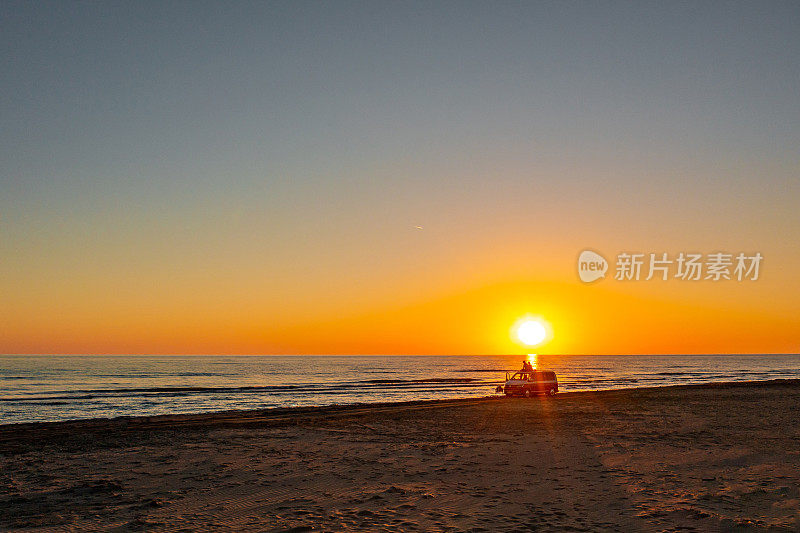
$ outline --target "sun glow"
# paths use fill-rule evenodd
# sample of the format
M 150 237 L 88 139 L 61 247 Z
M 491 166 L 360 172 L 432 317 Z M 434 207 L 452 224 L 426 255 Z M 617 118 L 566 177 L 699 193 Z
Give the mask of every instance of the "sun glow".
M 540 345 L 551 337 L 551 333 L 549 325 L 547 322 L 537 317 L 524 317 L 518 321 L 512 329 L 512 337 L 523 345 L 531 347 Z

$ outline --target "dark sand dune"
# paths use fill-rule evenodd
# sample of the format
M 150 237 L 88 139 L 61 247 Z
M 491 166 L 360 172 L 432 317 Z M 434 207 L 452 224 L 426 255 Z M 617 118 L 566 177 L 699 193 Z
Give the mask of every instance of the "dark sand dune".
M 552 399 L 496 399 L 428 402 L 360 407 L 285 410 L 6 426 L 0 426 L 0 530 L 23 528 L 47 530 L 84 530 L 379 531 L 601 531 L 799 531 L 800 523 L 800 382 L 785 381 L 565 394 Z

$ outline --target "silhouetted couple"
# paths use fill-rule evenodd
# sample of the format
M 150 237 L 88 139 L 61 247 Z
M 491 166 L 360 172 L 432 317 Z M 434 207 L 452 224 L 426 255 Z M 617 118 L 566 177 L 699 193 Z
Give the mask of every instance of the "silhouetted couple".
M 523 360 L 523 364 L 522 369 L 523 372 L 533 372 L 533 368 L 531 364 L 531 363 L 526 360 Z

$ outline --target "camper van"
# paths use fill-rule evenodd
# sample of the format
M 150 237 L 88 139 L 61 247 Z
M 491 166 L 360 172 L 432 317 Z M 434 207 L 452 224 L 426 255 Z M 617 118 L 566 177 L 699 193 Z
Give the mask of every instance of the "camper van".
M 554 372 L 550 371 L 532 370 L 534 371 L 521 371 L 514 373 L 509 379 L 508 372 L 506 375 L 506 383 L 502 386 L 498 387 L 498 392 L 502 392 L 508 396 L 520 396 L 531 397 L 537 394 L 545 394 L 549 396 L 554 396 L 558 391 L 558 384 L 556 376 Z

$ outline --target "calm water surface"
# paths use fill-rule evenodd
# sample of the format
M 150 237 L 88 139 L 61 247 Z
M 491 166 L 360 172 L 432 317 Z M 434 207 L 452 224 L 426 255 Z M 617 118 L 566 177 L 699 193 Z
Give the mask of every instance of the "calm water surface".
M 517 370 L 521 367 L 522 356 L 319 356 L 307 357 L 267 356 L 0 356 L 0 424 L 118 416 L 208 412 L 223 410 L 473 397 L 493 395 L 495 386 L 504 380 L 506 370 Z M 609 389 L 729 381 L 800 378 L 800 355 L 632 356 L 532 356 L 535 366 L 557 372 L 561 391 Z

